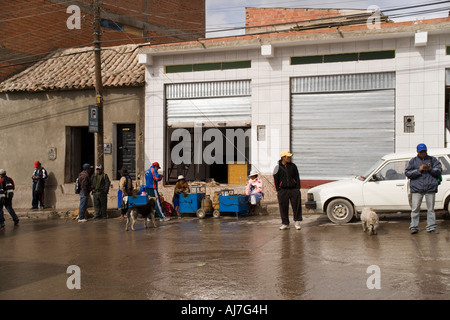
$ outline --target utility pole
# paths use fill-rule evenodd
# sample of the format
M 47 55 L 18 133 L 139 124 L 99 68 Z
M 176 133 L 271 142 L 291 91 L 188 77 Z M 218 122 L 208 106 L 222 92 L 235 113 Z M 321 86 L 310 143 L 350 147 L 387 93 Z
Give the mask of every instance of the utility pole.
M 99 0 L 93 0 L 94 18 L 94 39 L 95 69 L 95 82 L 96 98 L 98 110 L 97 116 L 98 118 L 98 131 L 96 134 L 96 164 L 100 164 L 104 167 L 104 148 L 103 115 L 103 92 L 101 60 L 101 35 L 100 4 Z

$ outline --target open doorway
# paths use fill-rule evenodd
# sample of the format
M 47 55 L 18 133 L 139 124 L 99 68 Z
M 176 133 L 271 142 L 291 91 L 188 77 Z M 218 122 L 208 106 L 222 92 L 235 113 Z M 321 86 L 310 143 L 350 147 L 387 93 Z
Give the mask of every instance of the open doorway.
M 89 132 L 88 126 L 82 127 L 66 127 L 66 167 L 65 182 L 68 183 L 75 181 L 82 169 L 83 163 L 88 163 L 95 166 L 95 141 L 94 134 Z
M 165 184 L 175 184 L 177 180 L 178 175 L 182 175 L 189 181 L 203 181 L 208 182 L 213 181 L 225 184 L 240 184 L 245 183 L 249 170 L 250 156 L 250 141 L 251 127 L 208 127 L 192 128 L 188 127 L 184 128 L 167 128 L 167 147 L 165 155 L 168 173 L 165 177 Z

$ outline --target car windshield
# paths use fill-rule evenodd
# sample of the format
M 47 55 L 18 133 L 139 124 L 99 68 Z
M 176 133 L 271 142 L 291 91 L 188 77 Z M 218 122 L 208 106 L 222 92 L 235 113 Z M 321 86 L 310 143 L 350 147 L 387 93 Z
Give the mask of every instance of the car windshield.
M 359 179 L 363 181 L 364 180 L 371 175 L 372 172 L 384 162 L 384 160 L 383 159 L 379 159 L 375 164 L 371 166 L 371 168 L 362 176 L 356 177 Z

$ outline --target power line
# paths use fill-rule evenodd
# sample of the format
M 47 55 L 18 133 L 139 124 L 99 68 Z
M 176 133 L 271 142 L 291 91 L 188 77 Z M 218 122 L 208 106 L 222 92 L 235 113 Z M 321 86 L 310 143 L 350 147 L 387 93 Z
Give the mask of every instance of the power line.
M 272 27 L 286 25 L 291 25 L 295 23 L 300 24 L 306 22 L 316 21 L 316 22 L 329 20 L 335 18 L 341 18 L 350 17 L 353 15 L 349 15 L 345 16 L 340 16 L 323 18 L 311 20 L 292 21 L 292 22 L 276 24 L 271 24 L 247 27 L 237 27 L 211 31 L 210 33 L 218 32 L 235 31 L 255 28 Z M 391 8 L 384 10 L 381 12 L 392 11 L 397 11 L 406 9 L 419 8 L 427 5 L 429 6 L 446 3 L 449 3 L 450 1 L 440 1 L 435 3 L 421 4 L 412 6 Z M 121 39 L 103 40 L 101 43 L 130 41 L 135 44 L 134 40 L 139 41 L 143 41 L 142 37 L 136 38 L 132 38 L 126 33 L 127 39 Z M 38 55 L 42 56 L 55 51 L 49 51 L 49 52 L 38 54 L 31 54 L 27 57 L 22 54 L 19 58 L 4 60 L 0 61 L 3 62 L 23 61 L 24 59 Z M 152 39 L 172 37 L 189 34 L 187 31 L 169 35 L 152 36 Z M 144 43 L 137 45 L 136 49 L 141 46 L 180 42 L 178 39 L 173 41 L 155 42 L 148 44 Z M 422 10 L 413 12 L 414 14 L 423 13 L 433 13 L 442 11 L 442 8 L 434 8 L 436 9 Z M 54 59 L 56 57 L 51 57 L 49 58 L 40 58 L 33 60 L 27 61 L 27 63 L 33 63 L 50 59 Z M 0 68 L 5 68 L 22 65 L 24 63 L 18 63 L 14 64 L 10 64 L 5 66 L 0 66 Z M 393 15 L 393 17 L 400 17 L 412 13 L 398 13 L 397 15 Z M 316 29 L 323 28 L 323 26 L 316 27 L 312 26 L 307 29 Z M 277 30 L 277 32 L 290 31 L 290 30 Z M 72 48 L 83 47 L 89 45 L 87 44 Z M 60 34 L 59 37 L 65 37 L 65 34 Z M 271 33 L 269 32 L 264 32 L 262 33 L 254 33 L 256 34 Z M 444 10 L 450 9 L 450 7 L 445 7 Z M 302 31 L 300 27 L 298 31 Z M 70 53 L 74 55 L 78 53 Z

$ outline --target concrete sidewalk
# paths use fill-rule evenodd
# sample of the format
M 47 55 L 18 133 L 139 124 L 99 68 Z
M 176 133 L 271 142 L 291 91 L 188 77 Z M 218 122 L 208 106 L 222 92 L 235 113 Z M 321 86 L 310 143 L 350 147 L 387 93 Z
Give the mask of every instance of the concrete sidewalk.
M 67 219 L 73 219 L 73 212 L 79 208 L 74 208 L 58 209 L 54 208 L 36 209 L 36 210 L 20 208 L 14 208 L 15 211 L 19 219 L 56 219 L 60 218 Z M 278 203 L 270 202 L 263 202 L 262 204 L 263 210 L 258 214 L 262 215 L 266 215 L 279 214 Z M 120 210 L 113 208 L 108 208 L 107 212 L 108 218 L 116 218 L 120 216 Z M 93 217 L 94 209 L 93 207 L 88 207 L 89 215 Z M 6 220 L 11 219 L 9 214 L 4 208 L 4 215 Z M 303 208 L 303 212 L 306 213 L 304 206 Z M 196 214 L 192 214 L 193 216 Z

